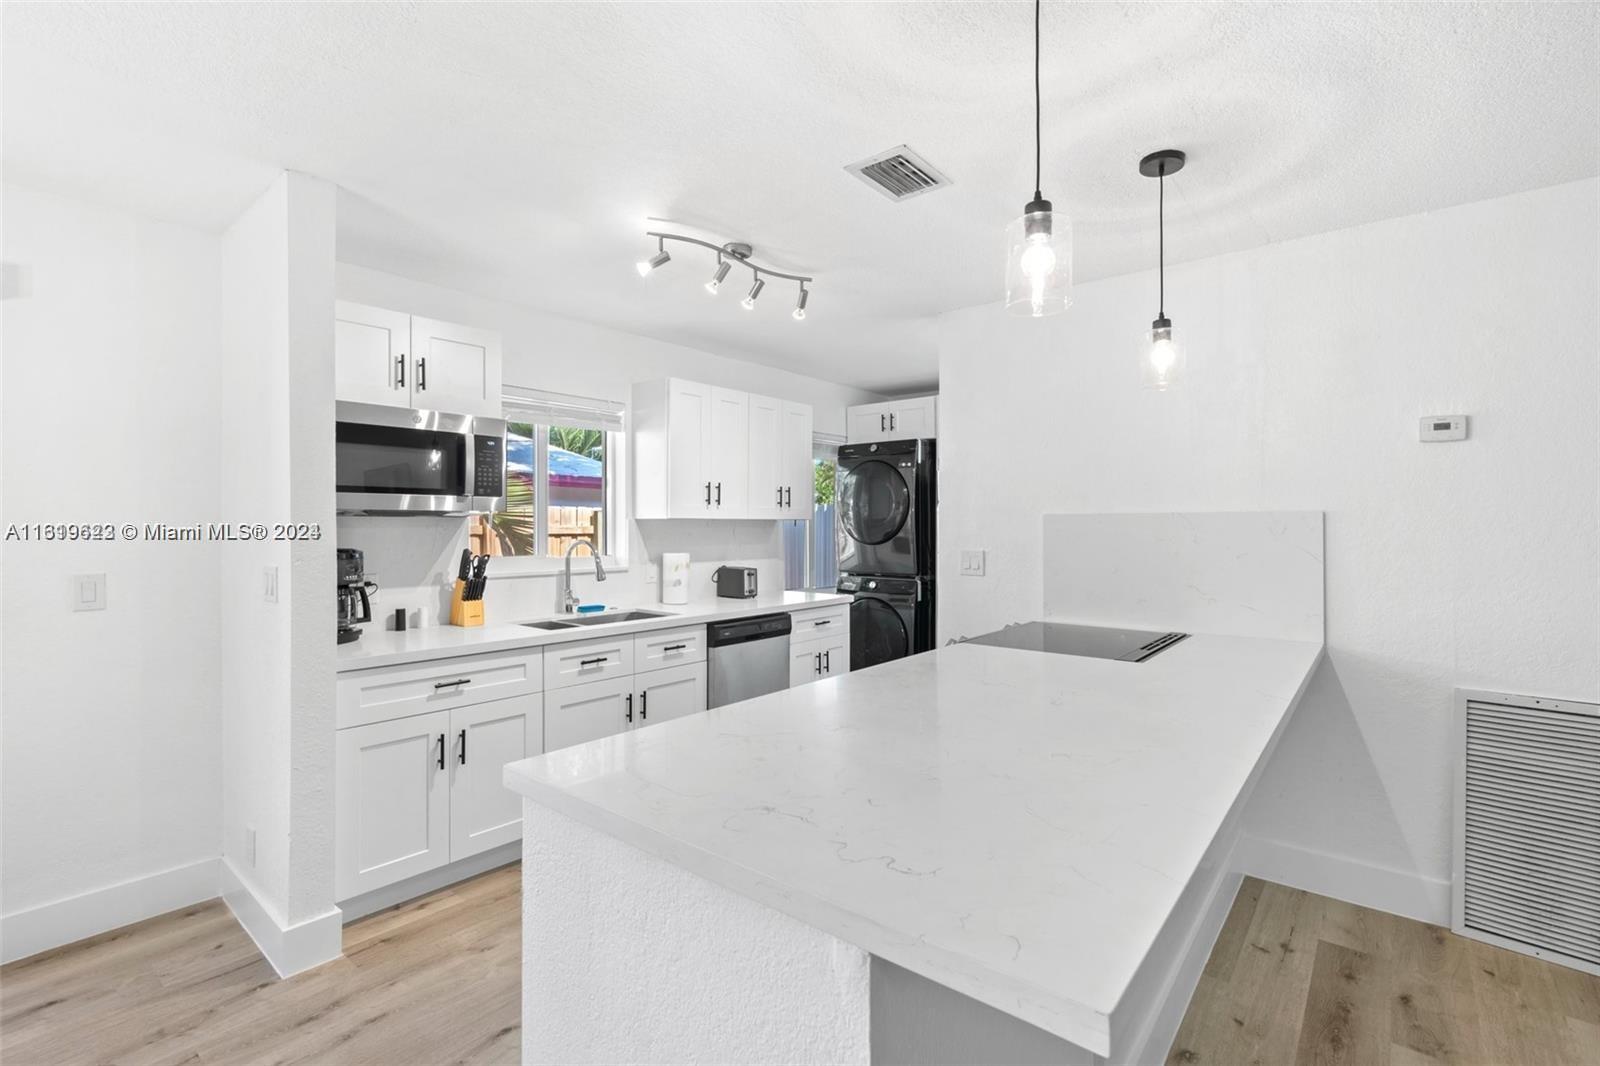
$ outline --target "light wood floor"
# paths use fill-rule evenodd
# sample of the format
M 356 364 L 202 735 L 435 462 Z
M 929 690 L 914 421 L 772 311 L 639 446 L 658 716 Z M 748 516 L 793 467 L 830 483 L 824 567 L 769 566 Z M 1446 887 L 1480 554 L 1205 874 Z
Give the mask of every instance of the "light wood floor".
M 520 1052 L 520 867 L 513 865 L 349 925 L 344 932 L 344 958 L 281 982 L 219 900 L 188 908 L 0 968 L 0 1061 L 9 1066 L 55 1063 L 301 1063 L 378 1064 L 517 1063 Z
M 287 1063 L 374 1064 L 515 1063 L 519 1056 L 520 872 L 514 865 L 346 927 L 344 959 L 280 982 L 220 902 L 199 905 L 0 968 L 0 1060 L 8 1066 L 60 1063 Z M 1445 930 L 1275 885 L 1247 879 L 1219 938 L 1169 1056 L 1169 1063 L 1232 1066 L 1348 1063 L 1373 1066 L 1600 1064 L 1600 979 L 1457 937 Z
M 1600 978 L 1454 935 L 1449 930 L 1247 878 L 1221 932 L 1168 1057 L 1168 1063 L 1208 1066 L 1303 1066 L 1346 1063 L 1364 1066 L 1421 1066 L 1483 1064 L 1494 1066 L 1595 1066 L 1600 1063 Z

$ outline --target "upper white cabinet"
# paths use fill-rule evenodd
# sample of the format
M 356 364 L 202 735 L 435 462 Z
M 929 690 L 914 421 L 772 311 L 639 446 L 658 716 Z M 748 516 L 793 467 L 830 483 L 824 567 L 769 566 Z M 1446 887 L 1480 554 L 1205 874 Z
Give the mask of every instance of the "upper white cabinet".
M 937 437 L 936 414 L 936 395 L 849 407 L 847 413 L 847 441 L 852 444 L 879 441 Z
M 633 419 L 635 508 L 637 518 L 748 518 L 769 519 L 810 516 L 812 411 L 809 406 L 676 379 L 638 384 L 633 388 Z
M 335 364 L 336 398 L 344 400 L 500 418 L 502 410 L 502 345 L 497 332 L 410 315 L 401 312 L 343 301 L 336 303 Z

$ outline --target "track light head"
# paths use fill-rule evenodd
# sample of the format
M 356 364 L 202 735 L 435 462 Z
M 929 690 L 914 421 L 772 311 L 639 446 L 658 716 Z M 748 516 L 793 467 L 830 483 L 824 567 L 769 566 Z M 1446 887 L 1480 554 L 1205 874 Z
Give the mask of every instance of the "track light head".
M 741 301 L 741 305 L 745 310 L 749 310 L 753 309 L 755 300 L 758 298 L 765 285 L 764 280 L 757 276 L 754 281 L 746 297 Z
M 799 290 L 796 305 L 792 313 L 792 317 L 798 321 L 804 320 L 806 316 L 806 308 L 809 293 L 807 289 L 802 285 Z
M 717 294 L 721 284 L 731 269 L 731 264 L 725 260 L 719 260 L 719 264 L 713 278 L 705 284 L 706 291 L 713 295 Z
M 658 253 L 647 260 L 642 260 L 636 263 L 636 268 L 640 276 L 644 277 L 670 260 L 670 255 L 665 249 L 665 239 L 658 239 Z

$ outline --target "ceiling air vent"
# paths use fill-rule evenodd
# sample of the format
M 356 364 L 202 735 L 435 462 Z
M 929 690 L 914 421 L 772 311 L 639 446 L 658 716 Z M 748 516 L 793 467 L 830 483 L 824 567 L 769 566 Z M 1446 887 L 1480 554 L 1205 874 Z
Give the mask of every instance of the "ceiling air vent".
M 901 145 L 843 168 L 848 172 L 854 174 L 893 201 L 901 201 L 952 184 L 949 179 L 906 145 Z

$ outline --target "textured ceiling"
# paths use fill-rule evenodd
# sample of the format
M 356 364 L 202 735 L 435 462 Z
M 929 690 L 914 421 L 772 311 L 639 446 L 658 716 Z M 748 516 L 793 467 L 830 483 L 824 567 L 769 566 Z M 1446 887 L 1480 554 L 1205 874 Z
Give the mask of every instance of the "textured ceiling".
M 996 299 L 1003 274 L 1001 231 L 1032 191 L 1030 4 L 25 4 L 3 8 L 6 176 L 220 229 L 283 167 L 315 173 L 341 185 L 340 258 L 867 388 L 898 389 L 932 381 L 936 364 L 925 323 L 938 312 Z M 1590 176 L 1600 170 L 1600 24 L 1594 4 L 1047 4 L 1044 11 L 1044 192 L 1074 218 L 1079 281 L 1146 268 L 1155 260 L 1154 187 L 1136 173 L 1137 158 L 1158 146 L 1188 149 L 1191 166 L 1169 184 L 1169 256 L 1178 261 Z M 806 323 L 790 321 L 791 291 L 773 284 L 752 313 L 700 291 L 712 259 L 687 249 L 648 282 L 633 273 L 647 215 L 752 243 L 772 266 L 818 275 Z M 895 205 L 842 171 L 844 164 L 907 142 L 954 179 L 954 187 Z

